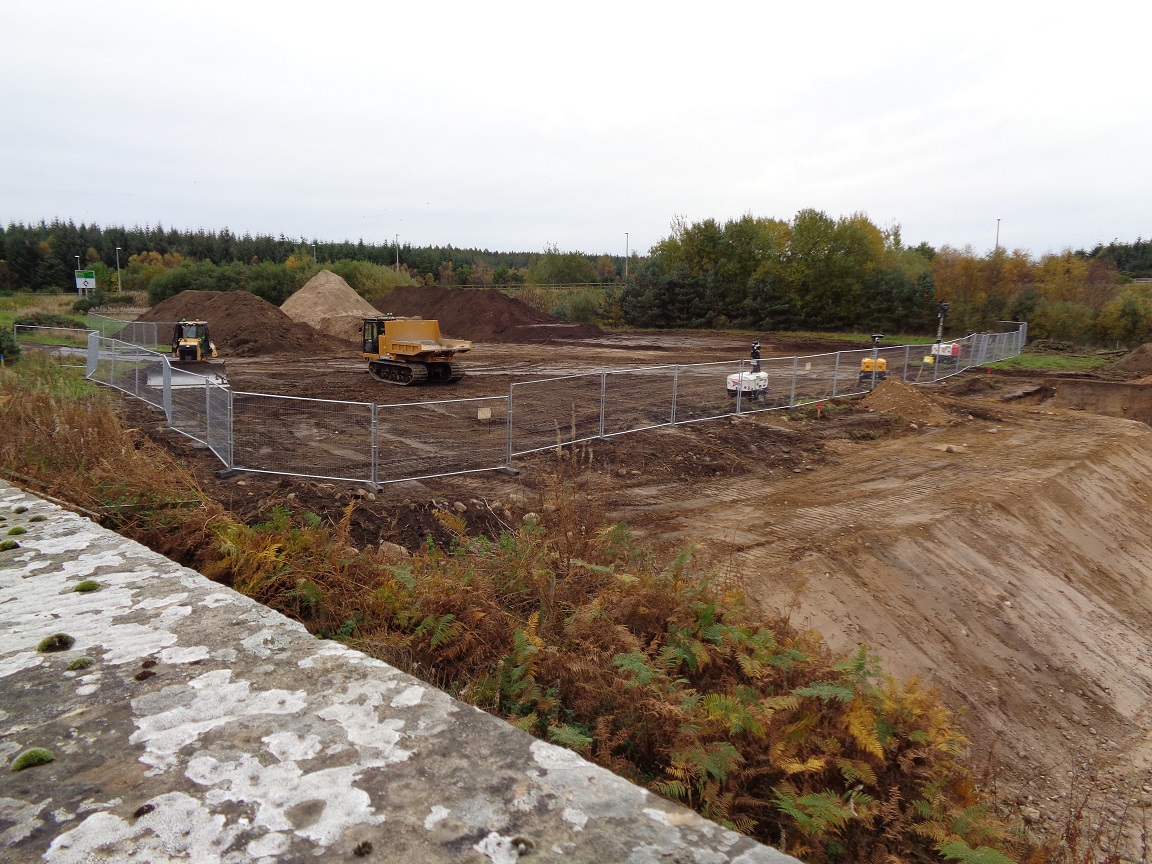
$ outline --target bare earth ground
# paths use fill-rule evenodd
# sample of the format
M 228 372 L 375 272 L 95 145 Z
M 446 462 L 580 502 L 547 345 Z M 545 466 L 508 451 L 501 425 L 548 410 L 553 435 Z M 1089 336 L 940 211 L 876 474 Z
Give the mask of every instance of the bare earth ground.
M 700 544 L 715 565 L 742 579 L 759 604 L 789 610 L 795 622 L 814 627 L 843 652 L 868 644 L 898 676 L 917 676 L 942 692 L 973 741 L 972 755 L 992 768 L 991 779 L 1017 798 L 1028 821 L 1040 827 L 1062 821 L 1072 797 L 1093 785 L 1100 793 L 1096 818 L 1120 820 L 1126 806 L 1152 806 L 1152 534 L 1149 530 L 1152 429 L 1142 423 L 1056 409 L 1040 401 L 1051 394 L 1032 379 L 974 371 L 927 389 L 948 419 L 932 427 L 860 408 L 785 416 L 779 412 L 630 434 L 592 445 L 591 481 L 612 519 L 625 521 L 658 545 Z M 164 427 L 147 406 L 132 401 L 125 407 L 133 421 L 189 461 L 209 492 L 244 518 L 255 519 L 275 504 L 336 516 L 354 498 L 357 541 L 365 545 L 388 541 L 410 546 L 439 530 L 431 510 L 461 502 L 475 530 L 496 530 L 539 508 L 539 490 L 557 457 L 549 452 L 516 462 L 520 476 L 486 473 L 390 485 L 375 494 L 355 485 L 248 474 L 216 479 L 214 457 Z M 585 342 L 547 345 L 481 345 L 468 356 L 469 377 L 453 387 L 422 388 L 422 400 L 502 394 L 510 381 L 589 370 L 746 357 L 744 342 L 721 333 L 622 334 Z M 308 359 L 261 356 L 227 361 L 234 390 L 381 402 L 410 401 L 370 378 L 352 348 L 345 357 Z M 858 344 L 771 345 L 777 353 L 810 353 Z M 1036 390 L 1029 400 L 1001 401 L 1023 390 Z M 1128 828 L 1129 849 L 1140 831 Z

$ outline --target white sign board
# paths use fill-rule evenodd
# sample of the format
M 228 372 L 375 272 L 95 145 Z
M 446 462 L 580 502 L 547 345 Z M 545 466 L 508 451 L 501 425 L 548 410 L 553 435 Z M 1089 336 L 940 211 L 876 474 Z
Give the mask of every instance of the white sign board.
M 87 296 L 89 292 L 95 290 L 96 286 L 95 271 L 91 270 L 76 270 L 75 275 L 76 285 L 78 293 L 83 296 Z

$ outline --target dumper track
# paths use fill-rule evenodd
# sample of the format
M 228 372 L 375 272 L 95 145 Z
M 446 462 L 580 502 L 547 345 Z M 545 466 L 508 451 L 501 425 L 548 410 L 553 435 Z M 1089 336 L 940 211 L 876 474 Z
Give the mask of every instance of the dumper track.
M 377 359 L 369 361 L 369 372 L 373 378 L 379 381 L 400 386 L 417 386 L 429 383 L 435 384 L 450 383 L 460 380 L 464 375 L 463 370 L 448 363 L 413 363 Z

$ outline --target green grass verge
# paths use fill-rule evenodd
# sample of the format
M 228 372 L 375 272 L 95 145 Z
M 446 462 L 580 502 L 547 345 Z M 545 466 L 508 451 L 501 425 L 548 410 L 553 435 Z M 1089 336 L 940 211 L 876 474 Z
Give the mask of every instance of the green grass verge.
M 1074 355 L 1050 353 L 1034 353 L 1026 351 L 1016 357 L 1005 360 L 995 365 L 1001 369 L 1030 369 L 1054 371 L 1086 371 L 1101 368 L 1114 362 L 1111 358 L 1092 355 Z

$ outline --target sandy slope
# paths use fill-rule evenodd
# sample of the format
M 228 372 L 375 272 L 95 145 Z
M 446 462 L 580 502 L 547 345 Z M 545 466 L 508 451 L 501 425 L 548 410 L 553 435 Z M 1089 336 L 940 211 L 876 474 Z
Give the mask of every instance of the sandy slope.
M 961 708 L 978 757 L 993 751 L 993 761 L 1010 765 L 1006 781 L 1049 820 L 1064 813 L 1070 778 L 1097 777 L 1115 803 L 1148 801 L 1152 780 L 1152 536 L 1148 523 L 1152 475 L 1152 427 L 1090 415 L 990 404 L 1003 421 L 966 420 L 950 427 L 872 442 L 841 445 L 836 463 L 766 483 L 696 482 L 689 500 L 667 488 L 633 489 L 623 509 L 644 508 L 646 527 L 654 534 L 698 539 L 729 550 L 730 564 L 764 605 L 792 609 L 793 620 L 818 629 L 845 652 L 864 642 L 882 655 L 887 669 L 901 676 L 915 675 L 944 691 L 948 702 Z

